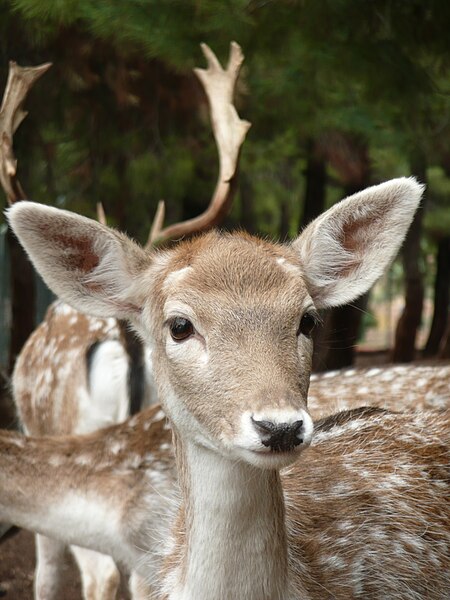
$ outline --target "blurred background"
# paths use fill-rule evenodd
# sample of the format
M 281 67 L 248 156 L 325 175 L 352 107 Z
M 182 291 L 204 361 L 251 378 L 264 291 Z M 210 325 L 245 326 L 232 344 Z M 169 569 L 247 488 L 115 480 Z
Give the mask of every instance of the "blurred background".
M 332 203 L 367 186 L 393 177 L 414 175 L 427 185 L 427 192 L 402 251 L 387 275 L 360 301 L 324 314 L 324 325 L 317 334 L 315 368 L 320 371 L 350 365 L 449 357 L 450 205 L 450 35 L 450 3 L 446 0 L 128 0 L 122 3 L 111 0 L 0 0 L 0 96 L 5 87 L 10 59 L 29 66 L 51 61 L 54 66 L 36 83 L 25 104 L 29 114 L 13 138 L 19 178 L 30 199 L 95 217 L 97 201 L 103 204 L 109 223 L 145 243 L 159 199 L 166 199 L 168 223 L 195 216 L 206 208 L 217 178 L 218 160 L 209 122 L 207 99 L 191 69 L 205 64 L 198 44 L 206 41 L 225 63 L 231 39 L 239 42 L 246 57 L 235 100 L 240 115 L 253 123 L 242 151 L 238 192 L 224 228 L 241 228 L 272 238 L 288 240 Z M 39 323 L 52 296 L 34 273 L 0 215 L 0 370 L 4 395 L 15 359 L 31 331 Z M 2 207 L 6 207 L 6 197 L 0 192 Z

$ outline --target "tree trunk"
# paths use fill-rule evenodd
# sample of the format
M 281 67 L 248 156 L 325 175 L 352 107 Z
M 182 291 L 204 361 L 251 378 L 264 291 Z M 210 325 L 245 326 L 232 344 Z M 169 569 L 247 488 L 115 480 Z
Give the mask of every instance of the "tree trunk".
M 318 349 L 314 356 L 313 367 L 317 370 L 331 370 L 343 368 L 353 365 L 356 353 L 356 347 L 361 327 L 361 321 L 368 302 L 369 292 L 350 304 L 332 309 L 325 321 L 323 331 L 317 344 Z M 361 180 L 353 184 L 349 183 L 345 188 L 345 197 L 349 196 L 367 187 L 370 173 L 368 168 L 361 171 Z
M 11 311 L 12 323 L 10 337 L 9 359 L 8 372 L 12 372 L 16 358 L 35 326 L 36 293 L 35 286 L 34 270 L 32 265 L 13 233 L 8 229 L 6 238 L 8 246 L 8 251 L 10 259 L 11 295 Z
M 315 143 L 313 140 L 309 140 L 307 147 L 307 164 L 305 173 L 306 181 L 305 193 L 303 207 L 301 217 L 299 221 L 299 231 L 307 225 L 315 218 L 323 212 L 325 207 L 326 187 L 326 164 L 324 159 L 319 152 Z
M 395 336 L 395 344 L 392 356 L 393 362 L 410 362 L 416 358 L 416 342 L 417 332 L 421 322 L 424 294 L 423 275 L 421 271 L 419 262 L 420 256 L 420 247 L 425 200 L 423 200 L 416 214 L 408 233 L 403 248 L 403 261 L 405 281 L 405 305 L 397 326 Z M 424 156 L 419 156 L 415 158 L 413 171 L 421 182 L 426 182 L 426 165 Z
M 450 292 L 450 236 L 442 239 L 438 242 L 437 257 L 437 263 L 434 290 L 434 310 L 432 322 L 428 339 L 424 351 L 424 357 L 431 357 L 437 354 L 446 329 L 447 322 Z
M 439 351 L 438 356 L 439 359 L 443 359 L 447 360 L 450 359 L 450 311 L 447 320 L 447 327 L 442 340 Z
M 357 343 L 360 336 L 362 315 L 364 314 L 368 302 L 369 292 L 359 298 L 350 305 L 346 305 L 332 309 L 327 316 L 322 331 L 318 333 L 315 343 L 317 350 L 314 356 L 313 367 L 315 371 L 323 371 L 340 369 L 346 367 L 351 366 L 354 362 L 356 351 Z

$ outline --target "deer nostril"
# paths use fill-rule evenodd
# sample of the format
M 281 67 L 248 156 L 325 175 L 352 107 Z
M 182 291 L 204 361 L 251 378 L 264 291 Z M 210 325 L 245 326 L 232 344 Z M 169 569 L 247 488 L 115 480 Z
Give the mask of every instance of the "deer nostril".
M 259 421 L 251 417 L 252 422 L 261 439 L 263 445 L 270 448 L 272 451 L 279 452 L 289 451 L 304 442 L 301 436 L 303 430 L 303 420 L 299 420 L 292 423 L 275 423 L 263 420 Z

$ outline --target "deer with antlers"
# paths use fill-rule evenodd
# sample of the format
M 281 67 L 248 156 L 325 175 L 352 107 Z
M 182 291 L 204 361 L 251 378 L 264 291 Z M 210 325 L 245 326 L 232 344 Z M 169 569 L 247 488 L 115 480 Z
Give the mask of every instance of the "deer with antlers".
M 123 320 L 98 318 L 86 315 L 61 302 L 56 302 L 49 309 L 44 320 L 29 339 L 17 360 L 13 376 L 13 390 L 18 413 L 26 431 L 32 435 L 83 433 L 121 421 L 155 399 L 150 356 Z M 230 208 L 234 191 L 240 148 L 250 124 L 239 119 L 233 104 L 234 89 L 243 58 L 239 46 L 233 42 L 227 69 L 222 69 L 216 57 L 205 44 L 201 47 L 208 61 L 208 70 L 195 70 L 206 92 L 210 106 L 214 134 L 219 154 L 219 175 L 217 185 L 208 209 L 197 218 L 164 228 L 164 202 L 159 204 L 147 245 L 209 229 L 219 222 Z M 12 63 L 1 113 L 7 152 L 2 152 L 3 177 L 2 182 L 10 205 L 25 196 L 16 176 L 16 163 L 12 150 L 12 135 L 24 116 L 21 106 L 30 87 L 49 65 L 31 69 L 23 69 Z M 81 569 L 84 591 L 87 598 L 99 598 L 114 596 L 111 590 L 117 587 L 118 573 L 112 562 L 75 548 L 73 552 Z M 58 542 L 37 536 L 38 562 L 36 582 L 36 597 L 41 598 L 57 595 L 56 574 L 63 548 Z M 101 204 L 98 208 L 99 222 L 106 221 Z
M 398 179 L 369 189 L 342 201 L 316 220 L 289 246 L 274 244 L 243 234 L 208 233 L 161 251 L 145 251 L 122 235 L 88 219 L 49 207 L 20 202 L 9 211 L 10 223 L 38 269 L 54 292 L 79 310 L 109 318 L 127 318 L 150 346 L 159 396 L 171 423 L 179 485 L 171 484 L 172 463 L 163 414 L 153 407 L 126 423 L 82 437 L 28 439 L 4 433 L 0 473 L 11 482 L 17 499 L 13 504 L 7 490 L 0 499 L 3 516 L 47 535 L 65 531 L 66 541 L 109 553 L 155 583 L 156 598 L 269 600 L 297 598 L 444 598 L 449 592 L 448 416 L 447 412 L 400 415 L 380 409 L 358 409 L 321 420 L 314 426 L 306 404 L 311 366 L 312 334 L 318 309 L 352 301 L 375 281 L 398 249 L 420 199 L 422 187 L 410 179 Z M 52 469 L 59 475 L 38 491 L 37 481 Z M 167 502 L 152 503 L 160 490 Z

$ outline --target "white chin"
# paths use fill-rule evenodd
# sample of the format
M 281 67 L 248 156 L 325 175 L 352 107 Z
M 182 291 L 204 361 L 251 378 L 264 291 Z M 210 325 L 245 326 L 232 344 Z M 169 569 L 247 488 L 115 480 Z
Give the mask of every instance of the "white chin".
M 237 455 L 239 459 L 244 461 L 260 469 L 277 470 L 287 467 L 297 460 L 301 454 L 304 448 L 302 447 L 298 447 L 290 451 L 282 452 L 275 452 L 250 450 L 240 447 L 235 449 L 233 454 Z

